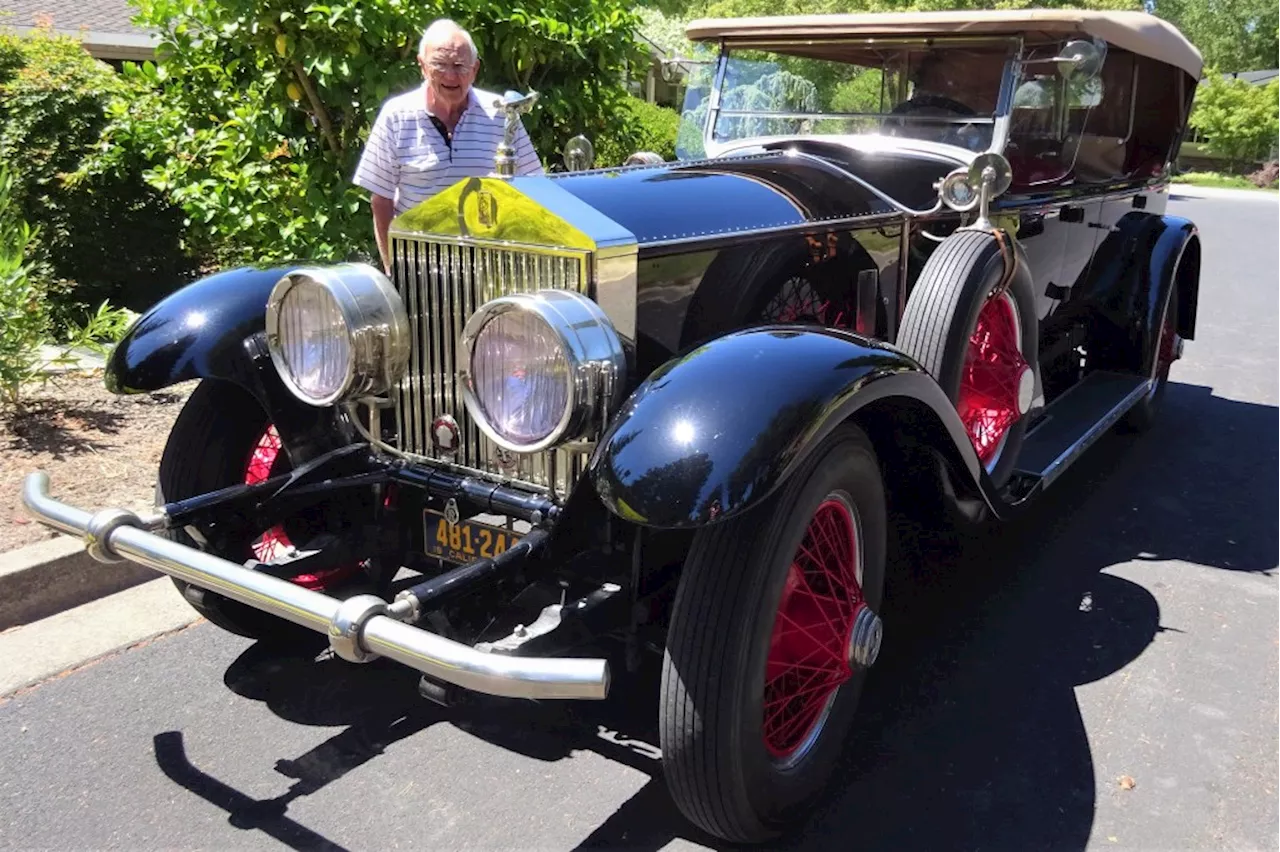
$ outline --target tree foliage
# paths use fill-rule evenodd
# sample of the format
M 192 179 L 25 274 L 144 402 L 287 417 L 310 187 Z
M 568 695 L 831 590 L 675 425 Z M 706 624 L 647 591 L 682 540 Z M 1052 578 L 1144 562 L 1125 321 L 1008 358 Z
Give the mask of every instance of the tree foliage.
M 102 300 L 127 301 L 129 296 L 173 285 L 196 265 L 181 246 L 181 216 L 141 179 L 141 167 L 121 168 L 112 174 L 76 181 L 69 179 L 96 145 L 108 117 L 108 104 L 125 96 L 127 88 L 111 67 L 92 58 L 76 39 L 39 28 L 24 36 L 0 32 L 0 161 L 9 164 L 12 179 L 11 202 L 18 214 L 41 234 L 26 248 L 32 277 L 50 292 L 56 326 L 82 319 Z
M 1235 166 L 1265 158 L 1276 143 L 1280 125 L 1280 87 L 1275 79 L 1265 86 L 1257 86 L 1210 72 L 1197 90 L 1195 109 L 1190 120 L 1191 125 L 1203 133 L 1210 152 L 1227 159 Z
M 223 263 L 308 258 L 324 261 L 372 255 L 374 246 L 367 194 L 349 183 L 373 118 L 385 98 L 422 82 L 414 58 L 423 28 L 436 17 L 451 17 L 471 31 L 482 59 L 477 86 L 488 90 L 537 89 L 543 96 L 524 122 L 545 161 L 576 133 L 603 135 L 624 94 L 623 76 L 642 56 L 634 38 L 636 16 L 620 0 L 549 0 L 535 7 L 499 6 L 479 0 L 450 3 L 411 3 L 404 0 L 335 0 L 329 3 L 286 0 L 138 0 L 143 24 L 162 32 L 163 62 L 126 71 L 133 92 L 114 105 L 104 153 L 86 172 L 109 172 L 135 156 L 152 164 L 147 178 L 184 208 L 196 233 L 218 246 Z
M 1175 24 L 1202 53 L 1206 64 L 1226 73 L 1275 68 L 1280 42 L 1278 35 L 1278 7 L 1275 0 L 1155 0 L 1155 13 Z

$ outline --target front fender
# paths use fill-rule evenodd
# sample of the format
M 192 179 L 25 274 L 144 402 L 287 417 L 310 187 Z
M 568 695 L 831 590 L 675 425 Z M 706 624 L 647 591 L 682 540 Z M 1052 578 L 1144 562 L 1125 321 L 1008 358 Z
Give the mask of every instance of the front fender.
M 292 267 L 269 268 L 239 268 L 197 280 L 160 301 L 134 323 L 107 360 L 105 380 L 109 391 L 124 394 L 154 391 L 195 378 L 225 378 L 247 386 L 245 370 L 254 360 L 245 342 L 264 330 L 266 300 L 272 288 Z
M 315 408 L 298 400 L 284 387 L 270 360 L 265 341 L 265 307 L 272 287 L 297 264 L 271 268 L 243 267 L 199 279 L 160 301 L 136 321 L 113 350 L 106 364 L 104 380 L 107 389 L 120 395 L 155 391 L 192 379 L 226 380 L 243 388 L 258 400 L 292 451 L 303 457 L 323 451 L 335 440 L 341 440 L 335 410 Z
M 623 520 L 658 528 L 692 528 L 740 514 L 770 495 L 826 435 L 864 406 L 894 396 L 913 404 L 902 407 L 903 416 L 931 418 L 935 422 L 911 424 L 913 431 L 928 432 L 946 457 L 990 503 L 993 490 L 951 403 L 934 380 L 912 359 L 890 346 L 854 334 L 808 326 L 768 326 L 733 333 L 710 342 L 658 368 L 630 396 L 593 453 L 589 473 L 603 504 Z

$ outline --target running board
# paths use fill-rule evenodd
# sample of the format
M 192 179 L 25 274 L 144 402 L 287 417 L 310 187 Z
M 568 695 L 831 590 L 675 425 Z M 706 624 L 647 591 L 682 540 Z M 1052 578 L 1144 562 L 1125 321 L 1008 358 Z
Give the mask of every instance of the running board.
M 1048 406 L 1026 437 L 1016 465 L 1017 474 L 1037 480 L 1040 488 L 1046 488 L 1086 451 L 1099 438 L 1122 418 L 1148 392 L 1149 380 L 1134 375 L 1100 371 L 1091 374 Z

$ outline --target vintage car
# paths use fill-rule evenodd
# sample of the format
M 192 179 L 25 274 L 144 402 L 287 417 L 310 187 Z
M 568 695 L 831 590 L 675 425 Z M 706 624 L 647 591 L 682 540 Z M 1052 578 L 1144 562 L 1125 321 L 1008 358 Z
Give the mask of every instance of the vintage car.
M 440 703 L 480 694 L 528 699 L 605 700 L 612 679 L 661 662 L 660 695 L 653 695 L 665 779 L 680 810 L 701 829 L 733 842 L 761 842 L 788 830 L 829 778 L 881 645 L 889 547 L 904 513 L 931 506 L 938 523 L 998 522 L 1015 516 L 1114 425 L 1143 430 L 1156 418 L 1172 364 L 1195 335 L 1201 247 L 1194 223 L 1165 213 L 1169 180 L 1201 70 L 1201 54 L 1172 26 L 1148 14 L 1029 10 L 697 20 L 686 33 L 708 53 L 675 61 L 690 74 L 677 162 L 638 152 L 632 165 L 514 178 L 509 148 L 500 148 L 493 174 L 466 179 L 394 220 L 390 274 L 363 263 L 234 269 L 189 284 L 142 315 L 111 355 L 105 383 L 125 395 L 199 379 L 175 423 L 158 472 L 157 511 L 145 517 L 114 508 L 91 512 L 52 499 L 44 473 L 28 475 L 23 498 L 42 523 L 83 539 L 97 560 L 131 560 L 171 575 L 182 595 L 214 625 L 257 640 L 288 641 L 298 626 L 327 635 L 332 654 L 355 664 L 382 657 L 421 671 L 420 693 Z M 510 92 L 502 99 L 511 129 L 534 97 Z M 568 162 L 590 164 L 589 142 L 573 140 Z

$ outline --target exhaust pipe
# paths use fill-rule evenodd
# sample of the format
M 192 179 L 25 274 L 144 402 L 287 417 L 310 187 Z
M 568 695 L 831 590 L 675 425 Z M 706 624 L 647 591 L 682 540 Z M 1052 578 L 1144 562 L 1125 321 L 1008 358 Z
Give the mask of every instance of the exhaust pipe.
M 38 470 L 24 478 L 23 505 L 40 523 L 65 534 L 84 537 L 89 554 L 100 562 L 132 561 L 323 634 L 338 657 L 360 664 L 381 656 L 453 685 L 490 695 L 515 698 L 601 700 L 607 697 L 611 678 L 607 660 L 589 658 L 519 657 L 490 654 L 400 621 L 386 614 L 393 605 L 373 595 L 359 595 L 342 601 L 282 579 L 260 573 L 148 531 L 164 527 L 167 519 L 160 515 L 144 519 L 123 509 L 105 509 L 93 514 L 50 497 L 48 474 Z

